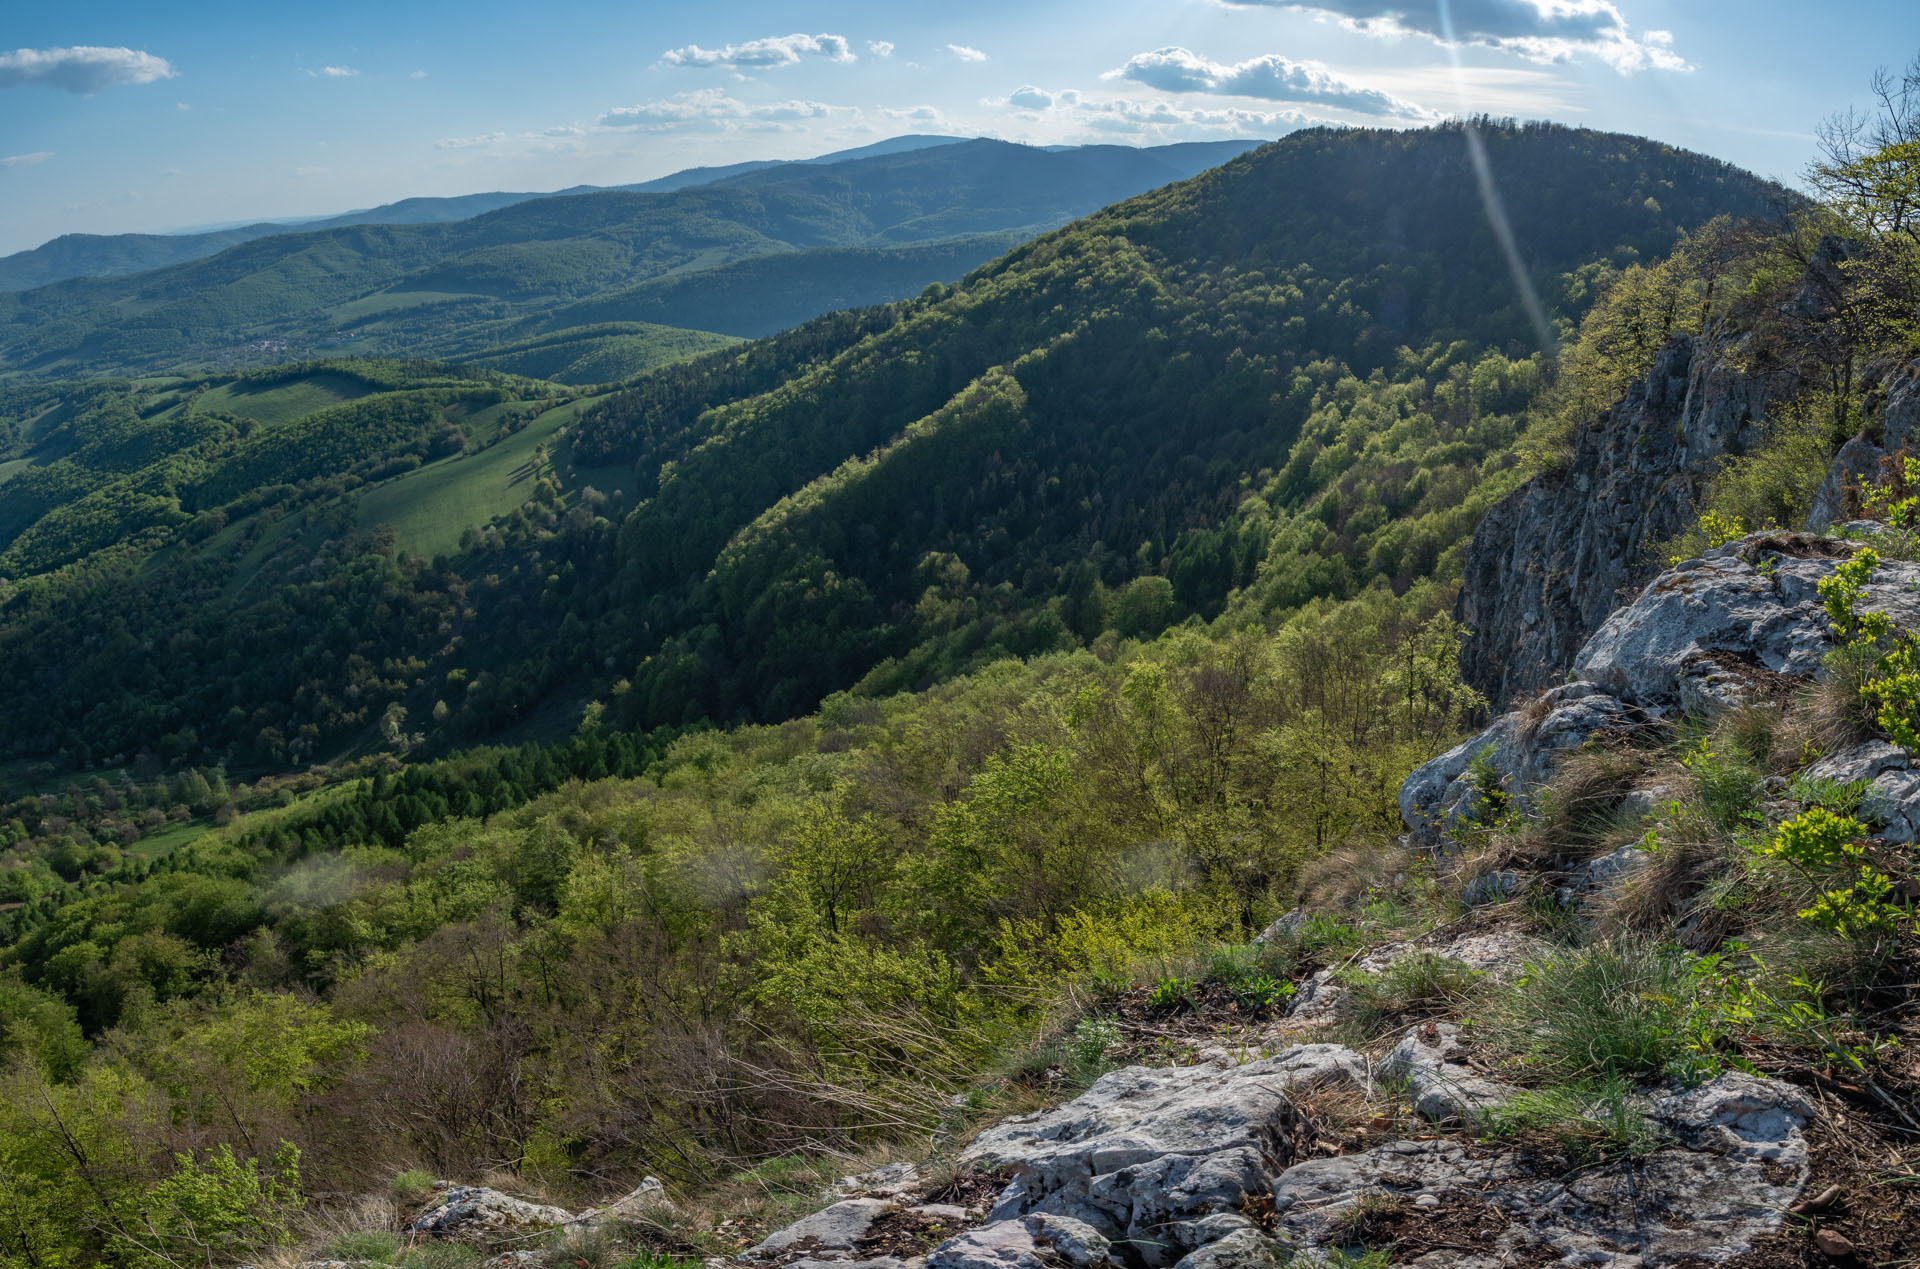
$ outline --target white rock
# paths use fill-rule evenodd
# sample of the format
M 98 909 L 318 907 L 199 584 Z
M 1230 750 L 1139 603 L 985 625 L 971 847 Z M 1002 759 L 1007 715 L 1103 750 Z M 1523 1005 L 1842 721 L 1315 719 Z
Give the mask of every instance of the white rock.
M 1833 644 L 1816 587 L 1839 563 L 1833 558 L 1798 558 L 1769 548 L 1780 536 L 1755 534 L 1661 573 L 1632 603 L 1615 611 L 1577 654 L 1572 673 L 1633 704 L 1655 711 L 1705 712 L 1749 698 L 1753 676 L 1716 662 L 1709 654 L 1729 654 L 1766 671 L 1801 677 L 1816 675 Z M 1920 565 L 1884 560 L 1869 582 L 1859 607 L 1887 614 L 1900 630 L 1920 629 Z M 1851 547 L 1832 541 L 1818 549 L 1846 553 Z
M 804 1240 L 813 1239 L 819 1248 L 851 1250 L 881 1215 L 896 1209 L 897 1205 L 887 1200 L 871 1198 L 856 1198 L 841 1201 L 801 1219 L 771 1234 L 745 1254 L 757 1258 L 771 1257 Z
M 529 1202 L 486 1187 L 452 1186 L 437 1195 L 432 1205 L 412 1223 L 411 1232 L 461 1240 L 484 1240 L 500 1233 L 562 1225 L 574 1220 L 572 1213 L 557 1207 Z
M 1483 753 L 1505 792 L 1521 809 L 1556 770 L 1560 761 L 1603 731 L 1631 726 L 1632 719 L 1619 702 L 1590 683 L 1576 682 L 1552 689 L 1528 707 L 1503 715 L 1474 737 L 1416 769 L 1401 785 L 1398 805 L 1412 845 L 1431 849 L 1457 825 L 1480 814 L 1482 797 L 1469 769 Z
M 1038 1213 L 1073 1218 L 1113 1241 L 1127 1240 L 1133 1254 L 1150 1267 L 1168 1265 L 1232 1229 L 1204 1222 L 1215 1214 L 1237 1214 L 1252 1196 L 1265 1193 L 1293 1115 L 1286 1093 L 1337 1084 L 1365 1084 L 1366 1060 L 1340 1045 L 1316 1044 L 1295 1047 L 1271 1058 L 1226 1069 L 1130 1067 L 1104 1075 L 1086 1094 L 1050 1112 L 1016 1117 L 987 1130 L 962 1155 L 962 1163 L 1019 1171 L 990 1214 L 994 1222 L 1009 1222 Z
M 1439 1123 L 1479 1124 L 1489 1109 L 1503 1103 L 1516 1092 L 1512 1087 L 1485 1079 L 1460 1059 L 1464 1049 L 1457 1024 L 1441 1022 L 1414 1027 L 1403 1036 L 1394 1049 L 1374 1066 L 1374 1079 L 1389 1085 L 1403 1085 L 1410 1101 L 1422 1116 Z
M 1452 1196 L 1482 1200 L 1503 1211 L 1511 1222 L 1488 1247 L 1489 1263 L 1500 1264 L 1538 1243 L 1548 1244 L 1568 1263 L 1636 1268 L 1696 1259 L 1720 1261 L 1750 1251 L 1755 1238 L 1779 1228 L 1784 1210 L 1799 1197 L 1808 1176 L 1805 1098 L 1788 1084 L 1729 1074 L 1699 1088 L 1658 1099 L 1652 1104 L 1652 1124 L 1673 1141 L 1644 1158 L 1581 1169 L 1560 1177 L 1541 1175 L 1535 1162 L 1512 1152 L 1477 1152 L 1455 1141 L 1402 1141 L 1354 1155 L 1305 1161 L 1287 1170 L 1274 1186 L 1282 1231 L 1306 1247 L 1338 1243 L 1338 1220 L 1362 1196 L 1384 1194 L 1443 1204 Z
M 1052 1269 L 1025 1223 L 1018 1220 L 1002 1220 L 966 1232 L 939 1245 L 927 1258 L 928 1269 Z
M 1097 1230 L 1084 1222 L 1053 1214 L 1041 1213 L 1026 1217 L 1023 1223 L 1035 1242 L 1046 1246 L 1055 1255 L 1077 1269 L 1106 1263 L 1112 1250 L 1112 1242 Z
M 862 1195 L 877 1197 L 894 1197 L 908 1192 L 918 1185 L 920 1178 L 916 1165 L 902 1160 L 860 1174 L 839 1178 L 830 1189 L 829 1197 L 837 1196 Z

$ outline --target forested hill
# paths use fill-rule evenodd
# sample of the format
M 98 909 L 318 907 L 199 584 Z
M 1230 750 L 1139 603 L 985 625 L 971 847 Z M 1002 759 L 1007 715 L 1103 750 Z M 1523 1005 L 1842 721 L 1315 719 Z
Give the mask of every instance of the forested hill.
M 209 258 L 126 277 L 74 279 L 0 297 L 0 369 L 59 376 L 231 365 L 249 344 L 272 340 L 304 350 L 447 357 L 558 330 L 542 317 L 560 306 L 615 293 L 650 279 L 811 248 L 871 247 L 881 251 L 1008 231 L 1039 232 L 1129 195 L 1192 175 L 1258 143 L 1228 142 L 1145 149 L 1105 146 L 1058 151 L 980 140 L 824 164 L 783 165 L 668 192 L 601 192 L 538 198 L 450 223 L 351 226 L 281 234 L 233 246 Z M 924 271 L 953 265 L 950 251 L 919 259 L 908 288 L 858 287 L 867 302 L 901 298 L 956 274 Z M 738 292 L 739 312 L 719 319 L 728 330 L 760 318 L 751 294 Z M 846 290 L 828 288 L 805 316 L 827 312 Z M 999 239 L 975 241 L 966 266 L 987 260 Z M 859 277 L 859 260 L 841 259 L 841 268 Z
M 499 191 L 443 197 L 415 197 L 337 215 L 237 225 L 180 233 L 65 234 L 38 247 L 0 257 L 0 291 L 31 289 L 76 277 L 111 277 L 141 272 L 208 257 L 239 243 L 291 232 L 308 232 L 357 225 L 404 225 L 461 220 L 522 202 L 544 197 L 602 192 L 605 188 L 645 192 L 669 192 L 763 169 L 792 164 L 831 163 L 963 141 L 950 136 L 906 135 L 864 147 L 798 160 L 759 160 L 718 167 L 691 168 L 647 181 L 613 187 L 579 186 L 549 193 Z
M 567 721 L 591 697 L 629 724 L 786 717 L 843 688 L 875 693 L 924 684 L 993 660 L 1154 633 L 1189 616 L 1271 620 L 1306 603 L 1386 585 L 1397 592 L 1458 576 L 1457 551 L 1485 506 L 1519 478 L 1512 447 L 1549 372 L 1483 206 L 1462 130 L 1302 132 L 1192 180 L 1128 201 L 1022 247 L 964 281 L 904 304 L 828 317 L 756 344 L 656 370 L 587 410 L 567 435 L 568 457 L 524 501 L 431 562 L 408 557 L 333 500 L 353 493 L 309 476 L 247 496 L 220 483 L 197 485 L 162 550 L 109 551 L 12 588 L 0 614 L 0 732 L 21 755 L 114 760 L 165 744 L 172 755 L 268 764 L 375 743 L 398 709 L 428 747 Z M 1782 191 L 1723 164 L 1634 138 L 1545 126 L 1488 128 L 1485 147 L 1528 271 L 1555 320 L 1576 318 L 1616 268 L 1665 253 L 1684 231 L 1715 216 L 1764 213 Z M 269 587 L 241 585 L 229 540 L 268 500 L 289 553 Z M 595 494 L 584 472 L 627 472 L 624 504 Z

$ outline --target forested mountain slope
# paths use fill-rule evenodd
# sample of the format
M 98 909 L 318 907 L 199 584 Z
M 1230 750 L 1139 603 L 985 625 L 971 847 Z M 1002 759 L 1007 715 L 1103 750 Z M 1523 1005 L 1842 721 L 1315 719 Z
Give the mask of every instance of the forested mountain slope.
M 182 233 L 66 234 L 32 249 L 0 257 L 0 291 L 25 290 L 72 278 L 122 276 L 207 257 L 239 243 L 291 232 L 307 232 L 358 225 L 406 225 L 460 220 L 537 198 L 600 192 L 602 187 L 580 186 L 551 193 L 491 192 L 445 197 L 416 197 L 338 215 L 240 225 Z M 632 191 L 669 192 L 783 164 L 772 160 L 690 169 L 647 181 L 609 188 Z M 829 163 L 962 141 L 957 137 L 907 135 L 869 146 L 791 162 Z
M 271 593 L 236 587 L 233 553 L 160 525 L 161 554 L 131 546 L 11 587 L 1 616 L 0 696 L 14 753 L 127 756 L 171 736 L 184 752 L 265 764 L 371 740 L 390 707 L 402 708 L 432 743 L 488 735 L 599 692 L 630 723 L 783 717 L 856 682 L 875 692 L 932 681 L 1007 654 L 1025 655 L 1218 613 L 1238 587 L 1237 611 L 1253 615 L 1458 572 L 1456 549 L 1486 505 L 1513 482 L 1511 446 L 1543 373 L 1522 306 L 1488 225 L 1458 127 L 1418 132 L 1308 132 L 1030 243 L 955 287 L 905 304 L 829 317 L 749 347 L 658 370 L 584 413 L 566 434 L 566 463 L 525 489 L 525 503 L 433 560 L 405 557 L 324 480 L 160 487 L 183 522 L 214 515 L 232 498 L 273 497 L 285 559 Z M 1724 165 L 1632 138 L 1546 127 L 1492 129 L 1485 138 L 1534 281 L 1557 314 L 1576 315 L 1612 267 L 1666 251 L 1684 229 L 1717 214 L 1763 212 L 1779 191 Z
M 0 297 L 0 369 L 47 375 L 157 371 L 187 361 L 227 364 L 258 355 L 245 346 L 264 342 L 279 360 L 307 349 L 452 356 L 578 323 L 563 320 L 530 328 L 524 319 L 643 281 L 763 255 L 821 247 L 894 246 L 997 231 L 1037 232 L 1120 198 L 1202 170 L 1254 143 L 1234 142 L 1138 150 L 1118 146 L 1056 152 L 983 140 L 826 164 L 784 165 L 666 193 L 604 192 L 534 199 L 457 222 L 415 225 L 365 225 L 278 235 L 234 246 L 210 258 L 126 278 L 76 279 Z M 941 278 L 915 271 L 911 287 L 870 298 L 899 298 Z M 754 323 L 758 311 L 751 293 L 740 293 L 741 321 Z M 804 315 L 826 312 L 839 297 L 831 288 Z

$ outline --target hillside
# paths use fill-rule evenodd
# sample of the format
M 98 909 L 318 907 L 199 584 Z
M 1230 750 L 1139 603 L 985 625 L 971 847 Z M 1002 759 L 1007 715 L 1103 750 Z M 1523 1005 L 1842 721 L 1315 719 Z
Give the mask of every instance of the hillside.
M 263 488 L 155 480 L 156 521 L 225 516 L 228 528 L 204 546 L 161 524 L 167 551 L 124 550 L 12 588 L 0 637 L 0 709 L 36 725 L 0 727 L 18 756 L 123 759 L 170 738 L 194 756 L 270 765 L 303 754 L 378 743 L 377 720 L 398 708 L 436 745 L 517 728 L 553 728 L 595 694 L 615 718 L 641 725 L 788 716 L 855 685 L 872 695 L 931 683 L 1002 658 L 1144 635 L 1226 607 L 1269 621 L 1317 600 L 1458 577 L 1459 551 L 1475 519 L 1516 480 L 1512 447 L 1544 375 L 1456 128 L 1417 132 L 1304 132 L 1193 180 L 1125 203 L 1020 248 L 965 281 L 912 302 L 821 319 L 766 341 L 656 371 L 582 413 L 550 478 L 525 483 L 523 503 L 436 559 L 407 558 L 336 501 L 349 490 L 247 467 Z M 1534 126 L 1492 131 L 1487 143 L 1536 284 L 1559 315 L 1576 317 L 1612 269 L 1657 256 L 1709 216 L 1763 211 L 1778 191 L 1723 165 L 1631 138 Z M 237 588 L 231 539 L 264 531 L 245 498 L 273 499 L 285 563 L 272 596 Z M 373 602 L 385 620 L 348 627 L 326 614 Z M 564 213 L 565 199 L 497 214 Z
M 251 363 L 249 345 L 267 344 L 280 359 L 312 353 L 452 357 L 557 329 L 529 330 L 524 319 L 641 282 L 763 255 L 821 247 L 894 246 L 990 232 L 1038 232 L 1126 196 L 1193 174 L 1253 144 L 1236 142 L 1142 150 L 1102 146 L 1056 152 L 983 140 L 821 164 L 782 165 L 666 193 L 606 192 L 534 199 L 460 221 L 417 225 L 366 225 L 277 235 L 234 246 L 210 258 L 125 278 L 79 279 L 0 296 L 0 368 L 47 376 L 160 371 L 185 363 L 224 369 Z M 808 317 L 830 310 L 843 287 L 829 287 L 802 308 Z M 939 278 L 924 276 L 928 258 L 906 288 L 883 296 L 898 299 Z M 760 321 L 750 294 L 729 327 Z M 593 320 L 635 320 L 610 313 Z M 883 255 L 882 271 L 899 262 Z
M 581 186 L 551 193 L 489 192 L 447 197 L 415 197 L 339 215 L 228 226 L 210 230 L 164 234 L 67 234 L 32 249 L 0 257 L 0 291 L 26 290 L 77 277 L 111 277 L 137 273 L 208 257 L 239 243 L 296 231 L 314 231 L 358 225 L 409 225 L 460 220 L 536 198 L 600 192 L 603 187 Z M 669 192 L 779 165 L 782 161 L 757 161 L 719 167 L 698 167 L 642 182 L 609 188 L 637 192 Z M 963 138 L 909 135 L 868 146 L 789 162 L 826 163 L 957 142 Z
M 1314 1269 L 1899 1265 L 1919 1256 L 1920 502 L 1920 255 L 1904 221 L 1920 160 L 1904 139 L 1844 165 L 1848 202 L 1810 205 L 1702 157 L 1592 131 L 1484 125 L 1480 135 L 1527 278 L 1510 274 L 1465 130 L 1307 132 L 1025 243 L 955 284 L 693 356 L 676 329 L 585 325 L 500 352 L 540 370 L 653 349 L 661 360 L 625 385 L 590 389 L 444 363 L 338 359 L 200 379 L 16 382 L 0 390 L 0 507 L 20 506 L 0 611 L 0 1083 L 0 1266 L 630 1269 Z M 1538 350 L 1529 281 L 1559 338 Z

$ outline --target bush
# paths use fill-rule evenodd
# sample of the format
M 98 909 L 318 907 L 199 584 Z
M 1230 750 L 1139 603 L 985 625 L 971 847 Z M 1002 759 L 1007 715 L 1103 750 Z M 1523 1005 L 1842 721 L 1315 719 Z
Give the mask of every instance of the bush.
M 1458 960 L 1431 953 L 1421 953 L 1397 960 L 1379 972 L 1347 971 L 1340 976 L 1348 989 L 1342 1012 L 1362 1030 L 1372 1034 L 1388 1022 L 1410 1014 L 1450 1012 L 1480 993 L 1486 975 Z
M 1195 980 L 1189 978 L 1169 977 L 1159 981 L 1150 992 L 1148 1000 L 1149 1008 L 1160 1011 L 1174 1011 L 1195 1006 Z
M 301 1207 L 298 1149 L 284 1142 L 266 1170 L 257 1159 L 239 1159 L 223 1144 L 199 1160 L 188 1154 L 176 1154 L 176 1171 L 153 1188 L 147 1199 L 146 1223 L 151 1237 L 141 1243 L 121 1239 L 121 1259 L 130 1264 L 174 1265 L 186 1260 L 240 1261 L 257 1259 L 291 1243 L 290 1216 Z

